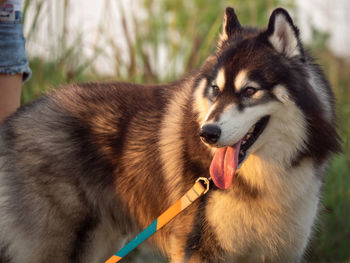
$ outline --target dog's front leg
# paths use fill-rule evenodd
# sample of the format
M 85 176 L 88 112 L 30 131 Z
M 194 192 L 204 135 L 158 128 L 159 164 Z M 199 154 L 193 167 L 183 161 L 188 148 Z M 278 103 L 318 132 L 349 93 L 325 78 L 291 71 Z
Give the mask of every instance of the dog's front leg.
M 185 260 L 185 256 L 184 245 L 182 241 L 181 243 L 181 239 L 173 235 L 174 236 L 170 237 L 170 249 L 169 258 L 170 263 L 183 263 L 188 262 Z

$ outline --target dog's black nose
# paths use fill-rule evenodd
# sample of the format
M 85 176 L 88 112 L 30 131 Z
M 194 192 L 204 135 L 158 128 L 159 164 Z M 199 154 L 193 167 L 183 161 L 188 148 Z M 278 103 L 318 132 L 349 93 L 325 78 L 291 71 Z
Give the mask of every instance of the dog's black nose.
M 217 126 L 213 124 L 207 124 L 202 127 L 200 132 L 200 136 L 205 142 L 209 144 L 213 144 L 217 142 L 221 134 L 221 129 Z

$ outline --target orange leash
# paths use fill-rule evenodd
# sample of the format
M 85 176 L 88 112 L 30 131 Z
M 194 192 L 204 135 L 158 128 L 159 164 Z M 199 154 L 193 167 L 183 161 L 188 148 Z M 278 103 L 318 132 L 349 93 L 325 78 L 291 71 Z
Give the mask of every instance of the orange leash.
M 200 177 L 196 181 L 192 188 L 181 198 L 171 206 L 147 227 L 132 240 L 127 244 L 120 250 L 104 263 L 114 263 L 119 261 L 134 249 L 160 229 L 174 218 L 178 214 L 185 209 L 201 196 L 205 194 L 209 191 L 210 182 L 211 178 Z

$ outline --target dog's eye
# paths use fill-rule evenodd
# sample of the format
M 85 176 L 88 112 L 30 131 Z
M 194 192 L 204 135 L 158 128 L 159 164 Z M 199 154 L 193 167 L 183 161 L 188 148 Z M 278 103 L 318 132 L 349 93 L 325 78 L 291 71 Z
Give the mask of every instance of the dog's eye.
M 243 91 L 243 95 L 246 97 L 250 97 L 255 94 L 258 90 L 258 89 L 251 87 L 246 87 Z
M 213 92 L 213 96 L 215 97 L 219 95 L 220 91 L 221 92 L 219 87 L 217 85 L 213 84 L 211 86 Z

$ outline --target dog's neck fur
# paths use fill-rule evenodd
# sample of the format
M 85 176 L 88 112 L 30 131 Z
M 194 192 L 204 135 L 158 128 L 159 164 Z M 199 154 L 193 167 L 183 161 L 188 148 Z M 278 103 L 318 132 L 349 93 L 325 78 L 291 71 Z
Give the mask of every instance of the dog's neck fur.
M 289 170 L 281 169 L 276 170 L 269 162 L 257 156 L 251 156 L 246 162 L 239 176 L 244 176 L 251 188 L 253 184 L 258 185 L 256 197 L 248 194 L 237 194 L 237 180 L 227 192 L 215 191 L 210 198 L 206 213 L 210 225 L 214 228 L 216 236 L 224 250 L 233 253 L 249 248 L 254 251 L 254 255 L 259 254 L 259 251 L 278 251 L 281 243 L 291 251 L 300 251 L 300 247 L 296 247 L 296 243 L 305 246 L 310 234 L 309 230 L 317 211 L 319 190 L 322 182 L 314 175 L 313 166 L 311 160 L 304 160 L 299 166 Z M 252 258 L 247 262 L 259 262 L 260 258 Z M 281 262 L 290 262 L 294 259 L 281 259 Z M 273 258 L 274 254 L 269 256 Z M 304 242 L 297 242 L 299 240 Z

